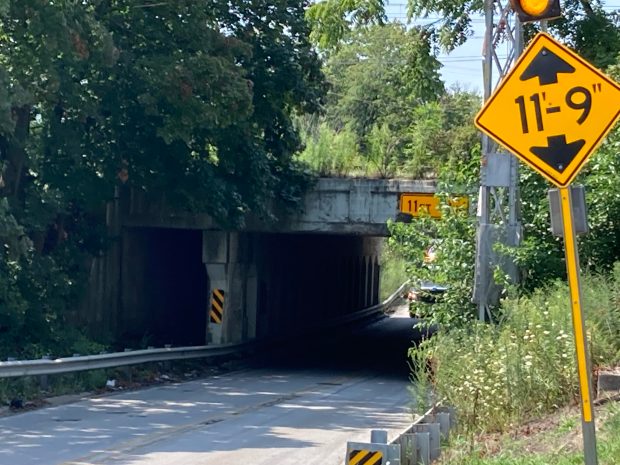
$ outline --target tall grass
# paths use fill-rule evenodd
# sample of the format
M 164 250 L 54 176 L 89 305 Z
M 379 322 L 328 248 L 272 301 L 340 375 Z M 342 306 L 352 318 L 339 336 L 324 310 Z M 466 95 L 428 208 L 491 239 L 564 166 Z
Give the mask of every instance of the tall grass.
M 352 132 L 345 129 L 339 132 L 332 131 L 324 122 L 313 126 L 309 126 L 303 136 L 305 148 L 296 158 L 319 176 L 341 176 L 357 174 L 367 174 L 367 164 L 360 155 L 355 136 Z
M 589 277 L 582 288 L 583 301 L 588 320 L 588 327 L 591 337 L 592 360 L 594 364 L 600 366 L 620 364 L 620 262 L 615 264 L 611 277 L 593 276 Z
M 359 176 L 384 178 L 399 175 L 413 175 L 405 169 L 402 155 L 402 140 L 393 136 L 387 125 L 373 127 L 365 142 L 360 142 L 355 133 L 346 127 L 335 130 L 315 116 L 306 116 L 297 117 L 296 123 L 305 149 L 295 157 L 300 163 L 319 176 L 342 176 L 352 177 Z M 359 144 L 367 145 L 364 150 Z
M 431 382 L 436 396 L 455 406 L 460 413 L 461 421 L 466 433 L 507 430 L 511 425 L 553 410 L 577 399 L 578 391 L 573 334 L 568 289 L 565 283 L 557 282 L 526 297 L 514 297 L 503 302 L 504 316 L 499 325 L 491 325 L 474 322 L 467 327 L 449 330 L 441 329 L 436 336 L 411 351 L 413 358 L 418 360 L 416 376 Z M 586 276 L 583 281 L 584 311 L 594 367 L 618 363 L 620 352 L 620 266 L 616 266 L 612 277 Z
M 501 438 L 502 449 L 494 453 L 485 448 L 485 444 L 476 446 L 475 450 L 467 452 L 467 446 L 457 439 L 452 441 L 450 453 L 440 458 L 439 463 L 445 465 L 574 465 L 583 463 L 583 452 L 570 447 L 571 440 L 574 440 L 574 432 L 575 426 L 579 421 L 575 418 L 570 418 L 568 422 L 551 430 L 542 432 L 531 437 Z M 612 403 L 603 408 L 607 411 L 602 422 L 598 424 L 597 439 L 598 461 L 599 465 L 617 465 L 620 454 L 620 409 Z M 496 443 L 490 443 L 491 447 L 496 449 Z M 553 438 L 558 438 L 562 444 L 557 443 Z

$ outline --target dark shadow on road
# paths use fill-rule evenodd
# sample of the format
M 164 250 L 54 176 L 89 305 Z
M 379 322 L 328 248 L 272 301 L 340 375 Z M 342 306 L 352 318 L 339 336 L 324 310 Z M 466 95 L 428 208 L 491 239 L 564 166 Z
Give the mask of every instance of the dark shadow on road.
M 371 375 L 395 377 L 408 380 L 411 372 L 408 354 L 409 349 L 431 334 L 433 330 L 422 330 L 413 327 L 420 321 L 409 317 L 405 306 L 400 306 L 397 313 L 366 326 L 318 332 L 282 343 L 267 352 L 260 359 L 262 366 L 268 366 L 292 368 L 296 367 L 308 369 L 313 368 L 328 370 L 335 373 L 363 370 Z
M 287 454 L 291 451 L 318 450 L 319 444 L 333 442 L 333 450 L 340 450 L 353 431 L 399 428 L 404 419 L 409 419 L 409 398 L 406 391 L 409 378 L 407 350 L 423 336 L 414 326 L 416 322 L 401 311 L 396 315 L 363 327 L 320 333 L 286 342 L 272 348 L 267 355 L 257 358 L 245 369 L 198 380 L 116 395 L 89 399 L 79 403 L 31 412 L 0 420 L 0 430 L 5 438 L 4 446 L 0 448 L 0 462 L 15 465 L 48 465 L 65 463 L 68 457 L 84 459 L 84 463 L 125 465 L 150 463 L 151 454 L 157 454 L 163 463 L 190 463 L 202 453 L 212 454 L 206 463 L 219 465 L 221 456 L 240 450 L 250 454 L 270 450 L 269 454 Z M 237 463 L 277 463 L 276 459 L 262 462 L 245 458 Z M 317 460 L 304 463 L 324 463 L 310 453 Z M 302 434 L 295 437 L 292 432 L 301 430 Z

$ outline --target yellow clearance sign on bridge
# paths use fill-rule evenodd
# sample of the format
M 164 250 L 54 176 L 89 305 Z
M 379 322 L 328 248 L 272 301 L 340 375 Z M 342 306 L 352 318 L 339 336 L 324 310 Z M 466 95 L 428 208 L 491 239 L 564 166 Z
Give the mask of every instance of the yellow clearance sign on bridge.
M 544 33 L 539 33 L 524 52 L 504 80 L 484 106 L 475 119 L 476 126 L 559 187 L 565 187 L 572 181 L 588 158 L 612 127 L 620 115 L 620 86 L 572 51 Z
M 400 195 L 400 211 L 416 217 L 423 215 L 428 215 L 434 218 L 441 218 L 440 202 L 440 198 L 431 193 L 404 193 Z M 467 209 L 469 206 L 469 198 L 466 196 L 453 196 L 448 199 L 448 203 L 451 207 L 459 209 Z

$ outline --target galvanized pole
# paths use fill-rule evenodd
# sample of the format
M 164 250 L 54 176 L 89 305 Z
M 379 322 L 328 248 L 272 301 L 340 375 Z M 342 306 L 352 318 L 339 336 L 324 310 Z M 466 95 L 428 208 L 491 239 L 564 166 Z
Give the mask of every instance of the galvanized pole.
M 487 253 L 487 226 L 489 222 L 489 209 L 488 205 L 490 193 L 486 182 L 487 162 L 492 142 L 488 135 L 482 134 L 482 142 L 481 184 L 479 189 L 478 220 L 479 224 L 477 238 L 476 275 L 474 294 L 474 300 L 477 300 L 479 321 L 485 321 L 487 309 L 487 296 L 490 277 L 489 257 Z M 485 0 L 485 27 L 483 72 L 484 86 L 484 101 L 488 100 L 492 94 L 493 86 L 492 80 L 493 60 L 492 50 L 493 46 L 493 8 L 494 0 Z
M 582 312 L 581 301 L 581 290 L 579 276 L 579 259 L 576 241 L 574 222 L 572 215 L 572 199 L 570 187 L 560 188 L 561 206 L 566 265 L 570 291 L 571 309 L 573 324 L 577 363 L 581 399 L 582 429 L 585 465 L 597 465 L 597 458 L 595 425 L 592 401 L 591 371 L 589 361 L 585 328 L 585 323 Z
M 512 246 L 519 245 L 521 238 L 521 225 L 519 219 L 518 166 L 517 159 L 512 155 L 502 151 L 488 136 L 482 135 L 482 146 L 481 177 L 478 205 L 478 230 L 477 234 L 475 280 L 473 299 L 478 305 L 478 315 L 480 320 L 492 319 L 490 307 L 497 304 L 499 299 L 499 286 L 493 281 L 493 270 L 498 264 L 514 283 L 518 281 L 518 273 L 515 264 L 504 257 L 498 257 L 493 245 L 499 242 Z M 503 79 L 512 64 L 519 56 L 523 49 L 522 29 L 511 9 L 509 2 L 498 0 L 485 0 L 485 22 L 486 26 L 484 48 L 483 72 L 485 101 L 489 99 L 495 86 Z M 507 55 L 502 58 L 498 52 L 498 47 L 503 45 L 507 47 Z M 494 82 L 493 69 L 497 69 L 498 79 Z

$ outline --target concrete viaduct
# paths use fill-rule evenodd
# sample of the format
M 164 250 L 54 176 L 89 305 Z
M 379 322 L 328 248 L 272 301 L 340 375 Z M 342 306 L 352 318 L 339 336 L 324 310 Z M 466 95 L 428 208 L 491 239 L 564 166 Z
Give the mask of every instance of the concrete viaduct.
M 75 318 L 104 334 L 111 334 L 140 345 L 200 345 L 210 343 L 228 343 L 282 336 L 304 328 L 319 328 L 330 320 L 379 303 L 380 256 L 383 239 L 388 234 L 386 221 L 398 217 L 400 193 L 432 193 L 436 189 L 431 181 L 336 178 L 321 178 L 306 196 L 303 212 L 268 227 L 256 223 L 238 231 L 222 231 L 208 215 L 173 212 L 162 207 L 148 204 L 135 194 L 126 199 L 117 199 L 107 207 L 107 221 L 113 240 L 107 255 L 92 262 L 88 294 Z

